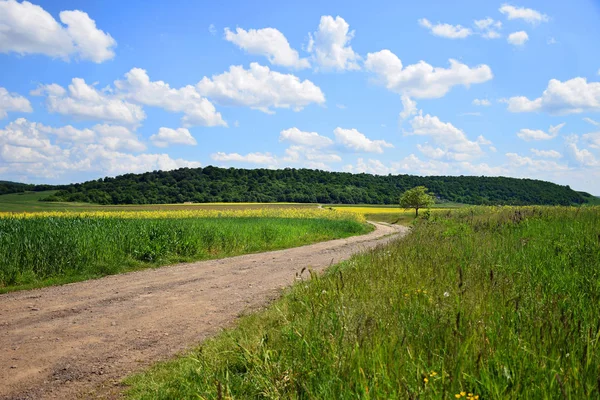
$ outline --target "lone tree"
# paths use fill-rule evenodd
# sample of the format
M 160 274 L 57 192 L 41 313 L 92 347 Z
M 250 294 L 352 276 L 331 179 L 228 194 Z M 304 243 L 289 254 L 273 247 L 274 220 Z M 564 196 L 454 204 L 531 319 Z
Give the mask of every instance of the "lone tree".
M 429 207 L 434 204 L 434 200 L 432 196 L 427 193 L 427 188 L 423 186 L 418 186 L 404 192 L 400 199 L 400 207 L 407 209 L 410 208 L 414 208 L 416 212 L 416 217 L 418 217 L 418 213 L 420 208 L 424 208 Z

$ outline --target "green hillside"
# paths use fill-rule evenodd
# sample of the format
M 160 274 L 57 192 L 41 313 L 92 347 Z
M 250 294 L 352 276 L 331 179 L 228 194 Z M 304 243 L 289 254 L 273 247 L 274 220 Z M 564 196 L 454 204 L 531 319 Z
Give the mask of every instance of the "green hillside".
M 560 205 L 582 204 L 598 200 L 593 196 L 573 190 L 569 187 L 538 180 L 501 177 L 451 176 L 431 176 L 425 177 L 406 175 L 377 176 L 369 174 L 356 174 L 305 169 L 226 169 L 209 166 L 204 168 L 190 169 L 186 168 L 170 171 L 157 171 L 140 174 L 130 174 L 65 186 L 53 195 L 46 198 L 47 201 L 88 202 L 102 204 L 158 204 L 192 202 L 283 202 L 353 204 L 396 204 L 402 191 L 423 184 L 441 201 L 471 204 L 525 205 L 529 204 Z

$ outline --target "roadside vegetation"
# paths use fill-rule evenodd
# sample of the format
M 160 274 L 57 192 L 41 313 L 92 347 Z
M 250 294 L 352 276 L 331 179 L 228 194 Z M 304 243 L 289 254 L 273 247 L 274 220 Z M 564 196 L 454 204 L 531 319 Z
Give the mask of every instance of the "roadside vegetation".
M 384 398 L 445 399 L 600 398 L 600 323 L 597 315 L 600 298 L 600 207 L 545 207 L 503 208 L 480 207 L 422 214 L 408 237 L 386 246 L 357 256 L 331 268 L 321 277 L 304 270 L 302 280 L 288 290 L 281 299 L 263 312 L 242 318 L 237 326 L 206 342 L 185 356 L 155 366 L 147 372 L 127 379 L 129 399 L 232 398 L 294 399 Z
M 351 236 L 368 232 L 372 227 L 364 223 L 364 217 L 355 213 L 339 211 L 302 208 L 249 208 L 245 209 L 215 209 L 160 211 L 123 211 L 12 213 L 0 213 L 0 292 L 77 281 L 149 267 L 155 267 L 174 263 L 209 259 L 293 247 L 321 241 Z

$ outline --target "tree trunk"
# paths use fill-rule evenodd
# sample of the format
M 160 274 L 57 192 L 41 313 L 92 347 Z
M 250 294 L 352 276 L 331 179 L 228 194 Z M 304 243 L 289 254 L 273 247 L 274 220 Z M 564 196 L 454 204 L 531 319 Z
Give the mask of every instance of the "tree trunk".
M 415 206 L 416 214 L 415 218 L 418 218 L 418 214 L 419 208 L 418 205 L 416 208 Z

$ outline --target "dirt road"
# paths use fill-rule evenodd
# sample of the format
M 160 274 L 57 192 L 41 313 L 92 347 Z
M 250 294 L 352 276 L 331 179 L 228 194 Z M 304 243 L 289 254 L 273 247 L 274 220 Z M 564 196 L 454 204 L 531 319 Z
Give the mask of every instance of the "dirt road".
M 296 272 L 307 266 L 319 271 L 331 264 L 347 259 L 354 253 L 392 240 L 407 232 L 406 228 L 375 223 L 376 230 L 367 235 L 319 243 L 297 248 L 173 266 L 118 275 L 67 285 L 0 295 L 0 399 L 77 398 L 114 397 L 119 391 L 119 380 L 131 372 L 138 371 L 156 361 L 170 357 L 229 326 L 241 313 L 263 306 L 278 295 L 281 288 L 294 282 Z

